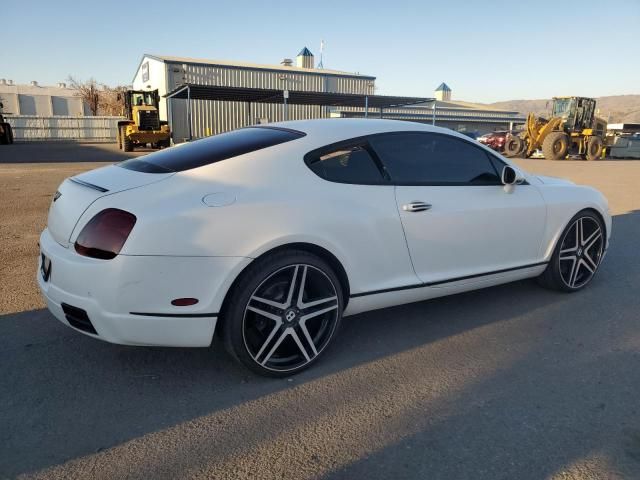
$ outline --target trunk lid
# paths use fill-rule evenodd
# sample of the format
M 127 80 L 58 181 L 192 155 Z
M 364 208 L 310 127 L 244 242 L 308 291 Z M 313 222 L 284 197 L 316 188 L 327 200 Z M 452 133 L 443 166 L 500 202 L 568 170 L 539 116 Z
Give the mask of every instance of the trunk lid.
M 170 177 L 175 173 L 144 173 L 126 169 L 115 165 L 111 165 L 68 178 L 60 185 L 49 210 L 48 223 L 48 229 L 55 240 L 60 244 L 67 247 L 77 222 L 88 207 L 99 198 L 127 190 L 137 188 L 166 179 Z

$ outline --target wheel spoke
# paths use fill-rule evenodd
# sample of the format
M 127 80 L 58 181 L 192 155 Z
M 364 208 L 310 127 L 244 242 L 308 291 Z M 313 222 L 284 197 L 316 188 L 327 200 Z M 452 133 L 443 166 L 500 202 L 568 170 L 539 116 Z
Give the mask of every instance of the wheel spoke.
M 584 229 L 583 222 L 583 218 L 579 218 L 576 223 L 577 227 L 577 245 L 579 246 L 583 244 Z
M 597 269 L 597 265 L 593 261 L 587 254 L 585 254 L 582 260 L 583 265 L 592 273 L 590 274 L 594 274 L 596 269 Z
M 600 237 L 602 233 L 599 227 L 594 230 L 594 231 L 582 244 L 583 247 L 588 248 L 590 248 L 585 245 L 589 244 L 593 245 Z
M 298 308 L 303 308 L 302 305 L 303 304 L 302 300 L 306 284 L 307 268 L 306 264 L 303 268 L 303 269 L 300 288 L 299 289 L 296 303 Z
M 262 362 L 260 362 L 263 366 L 266 364 L 273 355 L 282 342 L 290 333 L 290 329 L 288 328 L 284 330 L 268 353 L 265 357 Z M 257 355 L 256 358 L 257 360 Z
M 306 326 L 306 319 L 305 321 L 301 321 L 299 325 L 304 337 L 306 340 L 312 351 L 315 357 L 318 353 L 316 347 Z
M 280 322 L 276 322 L 276 323 L 267 338 L 258 352 L 255 356 L 256 361 L 260 357 L 273 338 L 280 329 L 282 324 L 281 320 Z
M 280 316 L 266 311 L 262 309 L 249 305 L 248 307 L 247 305 L 247 310 L 251 311 L 257 314 L 275 321 L 277 323 L 282 321 Z
M 562 256 L 562 254 L 559 258 L 560 261 L 566 261 L 570 260 L 575 261 L 577 257 L 575 256 L 577 255 L 568 255 Z
M 292 306 L 291 305 L 294 294 L 295 288 L 296 290 L 299 268 L 297 264 L 294 269 L 294 271 L 292 279 L 290 284 L 286 302 L 286 307 Z
M 574 277 L 577 276 L 577 272 L 579 263 L 576 258 L 573 258 L 573 262 L 570 271 L 568 285 L 573 288 L 574 282 L 575 282 Z
M 305 322 L 310 319 L 338 308 L 337 304 L 333 305 L 325 308 L 307 313 L 301 316 L 301 322 Z
M 262 303 L 282 310 L 286 308 L 288 304 L 278 302 L 260 297 L 253 295 L 250 300 Z
M 586 251 L 590 249 L 601 237 L 602 235 L 600 231 L 600 229 L 593 234 L 589 237 L 585 243 L 584 250 Z
M 305 303 L 300 303 L 298 304 L 298 308 L 302 309 L 306 309 L 319 305 L 333 301 L 337 300 L 337 296 L 331 296 L 333 297 L 329 297 Z
M 311 358 L 304 347 L 297 333 L 294 329 L 290 329 L 290 334 L 299 348 L 301 352 L 304 356 L 307 361 L 307 362 L 311 360 Z

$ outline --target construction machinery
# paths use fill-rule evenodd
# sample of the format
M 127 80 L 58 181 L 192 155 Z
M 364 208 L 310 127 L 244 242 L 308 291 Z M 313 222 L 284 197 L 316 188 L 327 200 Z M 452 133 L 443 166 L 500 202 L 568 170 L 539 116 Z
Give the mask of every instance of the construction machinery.
M 131 151 L 137 146 L 145 146 L 149 144 L 154 148 L 169 147 L 171 134 L 168 123 L 159 119 L 159 97 L 158 90 L 150 91 L 127 90 L 118 96 L 124 103 L 124 115 L 127 119 L 118 122 L 118 139 L 119 147 L 126 152 Z
M 596 99 L 581 97 L 554 97 L 550 119 L 539 117 L 532 113 L 528 115 L 524 130 L 518 135 L 512 135 L 505 143 L 504 152 L 505 156 L 510 157 L 521 156 L 530 157 L 536 150 L 541 149 L 546 159 L 559 160 L 572 156 L 594 160 L 600 158 L 603 151 L 606 128 L 606 122 L 595 115 Z
M 14 139 L 11 125 L 7 122 L 5 120 L 2 114 L 3 105 L 0 101 L 0 144 L 12 144 Z

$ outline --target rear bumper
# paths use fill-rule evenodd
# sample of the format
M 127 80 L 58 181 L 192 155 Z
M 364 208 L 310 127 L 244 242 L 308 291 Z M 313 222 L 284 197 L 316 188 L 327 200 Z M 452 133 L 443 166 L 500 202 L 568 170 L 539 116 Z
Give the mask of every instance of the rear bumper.
M 185 347 L 204 347 L 210 345 L 217 321 L 218 313 L 227 290 L 236 276 L 251 260 L 243 257 L 200 257 L 132 256 L 119 255 L 112 260 L 105 261 L 80 256 L 71 248 L 67 249 L 54 241 L 46 228 L 40 239 L 41 253 L 51 260 L 50 278 L 46 282 L 40 270 L 41 256 L 38 265 L 37 280 L 48 307 L 55 317 L 63 323 L 89 336 L 116 344 Z M 184 297 L 199 298 L 198 304 L 187 307 L 171 306 L 171 299 Z

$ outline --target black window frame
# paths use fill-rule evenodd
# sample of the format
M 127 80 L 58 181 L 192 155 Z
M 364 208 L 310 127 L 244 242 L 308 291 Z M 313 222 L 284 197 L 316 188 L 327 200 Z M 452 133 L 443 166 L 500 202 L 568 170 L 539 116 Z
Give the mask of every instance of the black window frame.
M 304 161 L 312 173 L 323 180 L 333 183 L 352 185 L 381 185 L 404 186 L 468 186 L 472 187 L 493 186 L 505 186 L 502 182 L 502 169 L 508 164 L 492 151 L 488 151 L 480 144 L 476 144 L 472 141 L 446 133 L 415 130 L 383 132 L 355 137 L 325 145 L 310 151 L 304 155 Z M 480 184 L 465 182 L 400 182 L 393 180 L 380 155 L 375 151 L 375 147 L 370 143 L 370 139 L 381 136 L 400 135 L 400 134 L 435 135 L 443 136 L 454 139 L 467 144 L 479 150 L 487 156 L 490 164 L 496 173 L 498 180 L 495 184 L 490 183 Z M 368 152 L 381 174 L 382 178 L 380 182 L 356 182 L 340 181 L 326 178 L 316 172 L 309 165 L 319 160 L 321 156 L 341 148 L 360 147 Z M 530 185 L 525 179 L 520 185 Z
M 506 164 L 484 149 L 480 144 L 476 145 L 473 141 L 446 133 L 414 130 L 408 131 L 401 131 L 385 132 L 367 136 L 371 138 L 382 136 L 403 135 L 409 134 L 414 135 L 433 135 L 446 137 L 466 144 L 486 155 L 489 164 L 493 169 L 496 174 L 498 181 L 495 183 L 481 183 L 459 182 L 432 182 L 416 181 L 414 182 L 394 180 L 392 176 L 388 173 L 391 184 L 398 186 L 467 186 L 472 187 L 495 186 L 504 186 L 501 180 L 502 174 L 502 170 L 498 171 L 495 161 L 502 165 L 502 169 Z M 384 165 L 384 158 L 376 152 L 376 155 Z M 370 146 L 375 152 L 375 147 L 372 143 Z
M 372 148 L 368 141 L 369 135 L 363 136 L 355 137 L 330 144 L 324 146 L 310 151 L 304 155 L 304 162 L 312 173 L 327 182 L 350 185 L 392 185 L 389 174 L 377 154 Z M 348 148 L 361 148 L 367 152 L 371 158 L 380 175 L 380 181 L 372 182 L 360 182 L 344 181 L 327 178 L 315 171 L 310 165 L 321 161 L 320 157 L 340 149 L 346 149 Z

